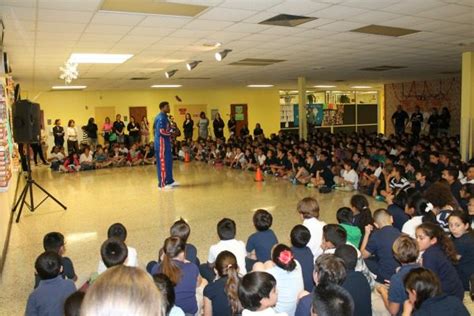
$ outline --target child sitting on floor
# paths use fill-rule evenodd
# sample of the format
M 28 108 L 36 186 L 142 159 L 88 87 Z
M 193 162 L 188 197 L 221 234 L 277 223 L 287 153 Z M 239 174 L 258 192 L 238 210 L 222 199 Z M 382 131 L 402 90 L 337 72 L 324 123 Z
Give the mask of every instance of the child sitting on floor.
M 80 171 L 81 167 L 78 157 L 78 155 L 74 152 L 72 152 L 64 161 L 64 163 L 59 167 L 59 171 L 64 172 L 68 172 L 72 173 Z
M 271 258 L 271 253 L 273 246 L 279 243 L 275 234 L 270 228 L 273 221 L 273 217 L 268 211 L 261 209 L 254 212 L 253 219 L 253 224 L 257 231 L 248 237 L 246 248 L 248 255 L 248 259 L 251 259 L 252 263 L 259 262 L 265 262 Z M 251 270 L 251 267 L 247 267 L 247 270 Z
M 271 274 L 264 272 L 251 272 L 243 277 L 239 285 L 238 292 L 239 299 L 244 309 L 242 312 L 242 316 L 273 316 L 271 315 L 280 316 L 289 316 L 285 313 L 276 313 L 272 308 L 277 302 L 278 296 L 276 288 L 276 280 Z
M 353 214 L 350 208 L 346 207 L 343 207 L 338 209 L 336 216 L 338 222 L 341 227 L 346 231 L 347 235 L 347 241 L 353 245 L 354 247 L 359 248 L 361 237 L 362 235 L 360 229 L 356 226 L 352 224 L 353 220 Z
M 311 237 L 307 245 L 310 248 L 313 255 L 316 258 L 322 253 L 321 244 L 323 228 L 326 223 L 319 220 L 319 205 L 316 199 L 311 197 L 307 197 L 298 202 L 297 207 L 297 211 L 303 221 L 303 225 L 310 231 Z
M 25 315 L 29 316 L 38 315 L 63 315 L 63 309 L 64 303 L 68 296 L 76 291 L 76 286 L 72 280 L 66 280 L 60 275 L 62 267 L 61 257 L 58 253 L 51 251 L 47 251 L 38 256 L 35 262 L 35 266 L 36 272 L 40 279 L 38 287 L 29 295 L 26 308 Z
M 353 162 L 349 159 L 344 159 L 343 162 L 344 169 L 342 172 L 340 177 L 335 177 L 336 188 L 335 189 L 343 191 L 350 191 L 357 190 L 358 188 L 358 176 L 356 172 L 353 167 Z
M 197 256 L 197 251 L 196 247 L 192 244 L 187 242 L 189 238 L 191 231 L 191 227 L 184 219 L 180 218 L 180 219 L 174 222 L 170 228 L 170 237 L 178 237 L 182 239 L 185 244 L 185 249 L 186 259 L 191 262 L 196 264 L 198 266 L 201 264 Z
M 304 287 L 305 291 L 311 292 L 314 286 L 313 281 L 312 275 L 314 267 L 314 259 L 313 255 L 311 251 L 307 246 L 308 243 L 311 237 L 310 231 L 306 227 L 302 225 L 296 225 L 291 231 L 290 236 L 292 245 L 291 250 L 294 255 L 295 259 L 300 263 L 302 271 L 303 277 Z

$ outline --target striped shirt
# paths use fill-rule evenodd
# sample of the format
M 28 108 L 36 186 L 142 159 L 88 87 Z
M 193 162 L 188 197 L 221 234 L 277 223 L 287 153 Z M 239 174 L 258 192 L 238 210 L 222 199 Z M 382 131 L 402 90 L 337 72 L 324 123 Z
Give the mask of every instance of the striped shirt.
M 392 177 L 390 180 L 390 188 L 393 190 L 397 189 L 399 191 L 405 190 L 409 188 L 410 187 L 410 183 L 406 178 L 402 177 L 397 181 L 395 177 Z

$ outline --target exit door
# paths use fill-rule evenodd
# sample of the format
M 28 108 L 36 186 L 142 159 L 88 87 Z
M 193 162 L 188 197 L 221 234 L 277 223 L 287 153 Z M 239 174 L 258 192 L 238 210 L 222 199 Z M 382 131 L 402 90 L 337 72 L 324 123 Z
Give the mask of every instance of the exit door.
M 135 107 L 129 107 L 129 121 L 128 119 L 129 123 L 131 120 L 130 118 L 133 116 L 137 125 L 138 123 L 139 125 L 143 118 L 147 116 L 147 107 L 145 106 L 139 106 Z
M 231 104 L 231 116 L 232 118 L 233 116 L 236 121 L 236 135 L 240 137 L 240 130 L 245 126 L 249 127 L 248 126 L 247 105 L 248 104 Z

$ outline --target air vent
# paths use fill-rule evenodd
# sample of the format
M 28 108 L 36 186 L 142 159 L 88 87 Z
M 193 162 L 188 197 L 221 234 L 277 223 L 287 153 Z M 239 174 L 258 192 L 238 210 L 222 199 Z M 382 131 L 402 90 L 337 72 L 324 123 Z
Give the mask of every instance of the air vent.
M 270 65 L 281 62 L 283 62 L 286 60 L 267 59 L 247 58 L 236 62 L 230 63 L 230 65 L 243 66 L 265 66 Z
M 362 68 L 358 70 L 367 71 L 374 71 L 378 72 L 391 70 L 407 68 L 403 66 L 388 66 L 384 65 L 382 66 L 371 67 L 363 68 Z
M 263 21 L 258 24 L 262 24 L 278 26 L 293 27 L 303 24 L 318 19 L 314 17 L 297 16 L 295 15 L 284 14 L 280 14 L 273 17 Z
M 144 80 L 148 80 L 151 78 L 147 77 L 134 77 L 130 78 L 130 80 L 139 81 Z
M 419 32 L 421 31 L 409 29 L 393 27 L 378 25 L 369 25 L 364 27 L 352 30 L 351 31 L 351 32 L 355 32 L 376 35 L 399 37 Z
M 208 80 L 212 78 L 206 77 L 180 77 L 182 78 L 178 78 L 176 79 L 183 80 Z
M 129 13 L 136 13 L 147 14 L 164 15 L 181 16 L 194 17 L 209 7 L 206 6 L 196 5 L 176 3 L 162 1 L 140 0 L 127 1 L 125 0 L 104 0 L 100 9 L 104 11 L 111 11 Z

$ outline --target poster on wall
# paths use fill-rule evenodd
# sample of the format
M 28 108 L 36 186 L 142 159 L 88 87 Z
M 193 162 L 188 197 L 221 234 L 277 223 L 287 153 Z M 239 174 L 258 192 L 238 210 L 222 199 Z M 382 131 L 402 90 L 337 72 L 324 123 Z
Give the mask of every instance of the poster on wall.
M 307 120 L 309 128 L 312 128 L 317 126 L 321 126 L 323 121 L 324 115 L 323 108 L 324 104 L 308 104 L 307 107 Z
M 7 90 L 3 84 L 0 84 L 0 192 L 7 192 L 9 184 L 12 174 L 12 155 L 14 147 L 11 128 L 11 124 L 10 111 L 8 103 L 8 95 Z

